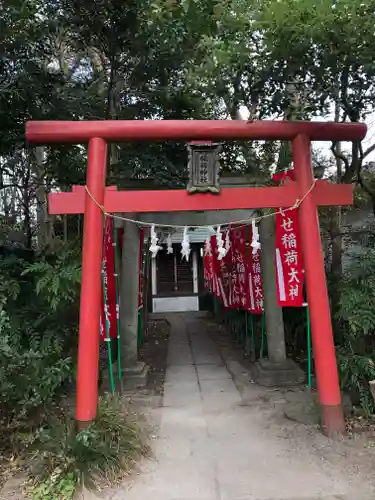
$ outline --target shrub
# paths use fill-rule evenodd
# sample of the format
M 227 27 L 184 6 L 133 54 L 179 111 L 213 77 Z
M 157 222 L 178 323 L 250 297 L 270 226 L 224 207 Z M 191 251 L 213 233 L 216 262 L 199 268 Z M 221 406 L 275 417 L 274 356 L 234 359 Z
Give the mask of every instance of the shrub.
M 356 338 L 369 335 L 375 330 L 375 248 L 366 248 L 365 251 L 354 254 L 352 262 L 348 270 L 344 275 L 341 284 L 340 318 L 346 322 L 352 337 Z
M 57 390 L 72 374 L 72 358 L 65 355 L 62 341 L 54 335 L 41 335 L 27 325 L 21 330 L 12 326 L 9 316 L 5 309 L 5 299 L 0 304 L 0 416 L 3 426 L 15 428 L 30 417 L 34 411 L 42 406 L 52 402 Z
M 63 306 L 64 309 L 67 305 L 76 303 L 79 294 L 79 288 L 81 280 L 81 265 L 79 261 L 79 256 L 76 251 L 69 249 L 65 249 L 56 257 L 51 256 L 38 261 L 27 266 L 22 274 L 23 276 L 30 275 L 36 279 L 35 286 L 35 291 L 54 312 Z
M 362 354 L 357 354 L 351 350 L 350 344 L 337 347 L 338 361 L 338 366 L 339 370 L 341 387 L 345 392 L 349 393 L 353 404 L 359 404 L 365 417 L 369 418 L 373 413 L 375 408 L 374 401 L 369 388 L 369 381 L 375 380 L 375 364 L 370 356 Z
M 32 444 L 27 448 L 22 461 L 31 479 L 30 487 L 34 500 L 71 500 L 77 488 L 83 486 L 90 489 L 98 489 L 103 483 L 108 484 L 119 481 L 131 468 L 137 459 L 148 452 L 143 433 L 135 421 L 135 415 L 131 413 L 124 400 L 118 396 L 108 395 L 100 399 L 97 418 L 88 428 L 77 433 L 73 416 L 68 416 L 65 420 L 55 421 L 38 431 Z
M 2 443 L 6 445 L 12 437 L 10 430 L 16 431 L 19 427 L 26 428 L 35 425 L 35 417 L 42 414 L 44 409 L 54 402 L 64 384 L 73 378 L 73 355 L 76 342 L 79 284 L 77 284 L 79 271 L 78 261 L 72 252 L 62 252 L 59 257 L 38 257 L 34 255 L 26 260 L 9 251 L 0 260 L 0 419 Z
M 371 416 L 375 409 L 374 402 L 369 389 L 369 381 L 375 379 L 374 351 L 373 334 L 375 330 L 375 252 L 372 241 L 367 240 L 367 245 L 357 252 L 353 254 L 350 266 L 343 276 L 340 289 L 341 293 L 340 306 L 337 319 L 341 325 L 341 332 L 338 349 L 338 364 L 342 389 L 348 392 L 351 396 L 354 404 L 359 404 L 366 416 Z

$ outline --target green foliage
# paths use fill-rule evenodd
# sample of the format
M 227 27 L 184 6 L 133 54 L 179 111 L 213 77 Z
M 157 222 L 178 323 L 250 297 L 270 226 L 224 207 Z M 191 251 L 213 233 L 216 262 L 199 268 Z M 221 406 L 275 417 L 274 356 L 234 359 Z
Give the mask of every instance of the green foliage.
M 299 356 L 301 348 L 306 352 L 307 327 L 306 308 L 284 308 L 283 313 L 285 337 L 285 341 L 289 351 L 294 356 Z
M 0 418 L 3 425 L 14 427 L 22 423 L 31 416 L 34 411 L 42 406 L 52 402 L 57 390 L 72 374 L 72 359 L 65 354 L 63 342 L 58 337 L 51 335 L 42 335 L 29 327 L 22 331 L 13 328 L 3 305 L 0 310 Z
M 340 318 L 347 323 L 350 333 L 353 338 L 374 333 L 375 327 L 375 252 L 374 248 L 367 248 L 353 255 L 353 261 L 348 271 L 342 278 L 341 289 Z
M 49 262 L 44 258 L 38 261 L 35 255 L 26 260 L 13 254 L 8 255 L 0 260 L 0 416 L 1 432 L 5 442 L 12 438 L 8 431 L 33 425 L 41 410 L 53 403 L 64 385 L 73 378 L 73 356 L 76 342 L 79 270 L 74 254 L 62 251 L 58 258 L 49 258 Z
M 81 265 L 78 259 L 77 252 L 70 250 L 61 252 L 52 262 L 46 259 L 34 263 L 28 266 L 23 273 L 23 276 L 30 274 L 36 278 L 35 290 L 37 295 L 42 295 L 47 304 L 55 311 L 62 305 L 66 308 L 66 304 L 73 303 L 77 300 L 81 278 Z
M 112 396 L 100 399 L 97 420 L 87 428 L 77 433 L 73 414 L 61 401 L 60 395 L 66 383 L 72 381 L 74 363 L 73 356 L 75 347 L 80 276 L 80 266 L 77 253 L 68 249 L 63 249 L 58 256 L 34 256 L 27 261 L 14 255 L 9 255 L 0 261 L 0 281 L 1 285 L 0 304 L 0 428 L 2 451 L 16 453 L 17 463 L 26 470 L 30 478 L 30 492 L 35 500 L 72 499 L 77 487 L 95 488 L 104 482 L 109 483 L 119 480 L 138 457 L 147 452 L 147 446 L 131 412 L 122 399 Z M 10 288 L 14 292 L 7 301 L 5 294 Z M 67 311 L 73 312 L 73 319 L 67 315 Z
M 276 62 L 281 82 L 299 81 L 302 85 L 300 89 L 313 110 L 326 111 L 331 101 L 336 101 L 338 91 L 343 109 L 351 121 L 356 121 L 368 112 L 368 105 L 375 91 L 375 74 L 372 54 L 375 46 L 375 38 L 373 29 L 374 13 L 371 3 L 354 0 L 342 0 L 333 3 L 329 0 L 322 0 L 314 3 L 307 0 L 263 0 L 260 19 L 260 25 L 265 35 L 264 42 L 269 50 L 270 59 Z
M 0 290 L 0 296 L 4 297 L 7 296 L 7 299 L 13 301 L 17 301 L 21 293 L 22 284 L 20 281 L 22 273 L 26 264 L 25 261 L 13 255 L 9 256 L 6 256 L 0 259 L 0 271 L 1 275 Z
M 77 433 L 73 416 L 69 416 L 61 421 L 54 421 L 49 425 L 39 430 L 36 434 L 34 440 L 27 449 L 23 457 L 24 466 L 32 478 L 31 483 L 31 491 L 35 500 L 59 499 L 70 500 L 78 487 L 95 488 L 104 483 L 109 484 L 117 481 L 123 477 L 124 473 L 128 472 L 136 459 L 149 452 L 144 440 L 143 433 L 135 421 L 135 416 L 121 397 L 108 395 L 100 399 L 97 418 L 88 428 Z
M 369 381 L 375 379 L 375 367 L 374 363 L 375 347 L 373 340 L 373 336 L 375 329 L 375 252 L 373 246 L 374 242 L 371 230 L 369 230 L 370 237 L 364 241 L 362 237 L 357 243 L 363 243 L 359 250 L 351 254 L 351 262 L 348 269 L 344 274 L 340 287 L 341 294 L 340 307 L 337 318 L 341 325 L 341 336 L 338 348 L 338 361 L 342 388 L 350 393 L 354 401 L 359 403 L 366 416 L 371 415 L 375 409 L 374 403 L 369 388 Z
M 339 346 L 337 350 L 339 371 L 341 387 L 345 392 L 349 393 L 354 404 L 359 404 L 364 414 L 367 418 L 371 417 L 375 409 L 374 401 L 369 388 L 369 381 L 375 380 L 375 365 L 372 359 L 369 355 L 359 354 L 353 352 L 351 344 L 349 340 L 346 345 Z

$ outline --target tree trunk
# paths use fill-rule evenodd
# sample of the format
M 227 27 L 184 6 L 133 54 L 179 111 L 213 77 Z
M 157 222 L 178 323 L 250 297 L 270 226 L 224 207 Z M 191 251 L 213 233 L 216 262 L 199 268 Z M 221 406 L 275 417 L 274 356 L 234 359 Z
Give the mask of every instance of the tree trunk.
M 50 237 L 49 222 L 47 209 L 48 205 L 48 195 L 45 183 L 44 154 L 44 147 L 35 147 L 35 161 L 30 162 L 34 176 L 34 180 L 36 185 L 35 193 L 36 201 L 36 213 L 38 230 L 37 231 L 37 237 L 38 247 L 41 249 L 51 245 Z
M 339 307 L 340 297 L 339 283 L 342 275 L 342 244 L 341 221 L 341 207 L 337 206 L 338 207 L 331 207 L 329 223 L 329 232 L 331 247 L 331 270 L 330 268 L 333 283 L 330 290 L 331 306 L 333 318 Z M 336 151 L 337 153 L 335 157 L 337 170 L 337 180 L 340 184 L 342 180 L 342 161 L 340 157 L 341 153 L 341 143 L 336 144 Z M 335 122 L 340 122 L 340 102 L 337 94 L 335 106 Z
M 341 207 L 333 207 L 330 211 L 329 228 L 329 232 L 331 247 L 331 262 L 330 271 L 332 279 L 332 286 L 330 291 L 331 301 L 331 306 L 333 314 L 338 310 L 340 298 L 339 284 L 342 274 L 342 237 L 340 225 L 341 213 Z

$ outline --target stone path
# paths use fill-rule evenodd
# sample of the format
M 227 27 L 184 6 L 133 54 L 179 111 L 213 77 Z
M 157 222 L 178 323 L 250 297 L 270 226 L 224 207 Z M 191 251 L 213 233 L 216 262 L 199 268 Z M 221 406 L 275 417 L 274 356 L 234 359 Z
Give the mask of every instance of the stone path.
M 341 471 L 317 456 L 305 442 L 296 447 L 281 433 L 267 422 L 267 417 L 257 405 L 243 406 L 241 397 L 212 340 L 202 332 L 202 322 L 188 315 L 176 314 L 169 316 L 171 331 L 163 406 L 161 410 L 159 436 L 156 442 L 155 457 L 136 479 L 112 496 L 111 500 L 303 500 L 366 500 L 375 497 L 359 489 L 364 483 L 356 484 Z

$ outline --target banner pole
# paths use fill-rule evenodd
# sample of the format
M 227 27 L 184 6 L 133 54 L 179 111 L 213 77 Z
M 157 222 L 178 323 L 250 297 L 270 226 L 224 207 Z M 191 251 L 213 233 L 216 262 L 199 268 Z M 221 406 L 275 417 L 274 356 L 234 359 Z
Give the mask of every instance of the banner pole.
M 264 354 L 265 342 L 265 324 L 264 311 L 261 316 L 261 347 L 260 358 L 263 358 Z
M 117 361 L 118 381 L 119 379 L 121 393 L 123 393 L 123 381 L 121 361 L 121 343 L 120 320 L 120 301 L 119 292 L 118 255 L 118 241 L 117 228 L 113 227 L 114 233 L 114 265 L 115 277 L 116 299 L 116 313 L 117 335 Z
M 237 310 L 235 326 L 236 330 L 236 339 L 237 343 L 241 343 L 241 310 L 239 309 Z
M 255 337 L 254 320 L 254 316 L 252 313 L 250 316 L 250 324 L 252 341 L 252 345 L 254 356 L 254 361 L 256 358 L 256 354 Z
M 106 335 L 105 342 L 107 343 L 108 361 L 109 367 L 110 385 L 111 393 L 114 394 L 115 390 L 113 370 L 112 355 L 111 344 L 110 331 L 110 327 L 108 314 L 108 310 L 107 295 L 105 283 L 105 276 L 104 263 L 102 263 L 102 283 L 103 291 L 104 309 L 105 319 L 106 331 Z
M 248 314 L 247 310 L 245 310 L 245 354 L 247 354 L 248 348 Z

